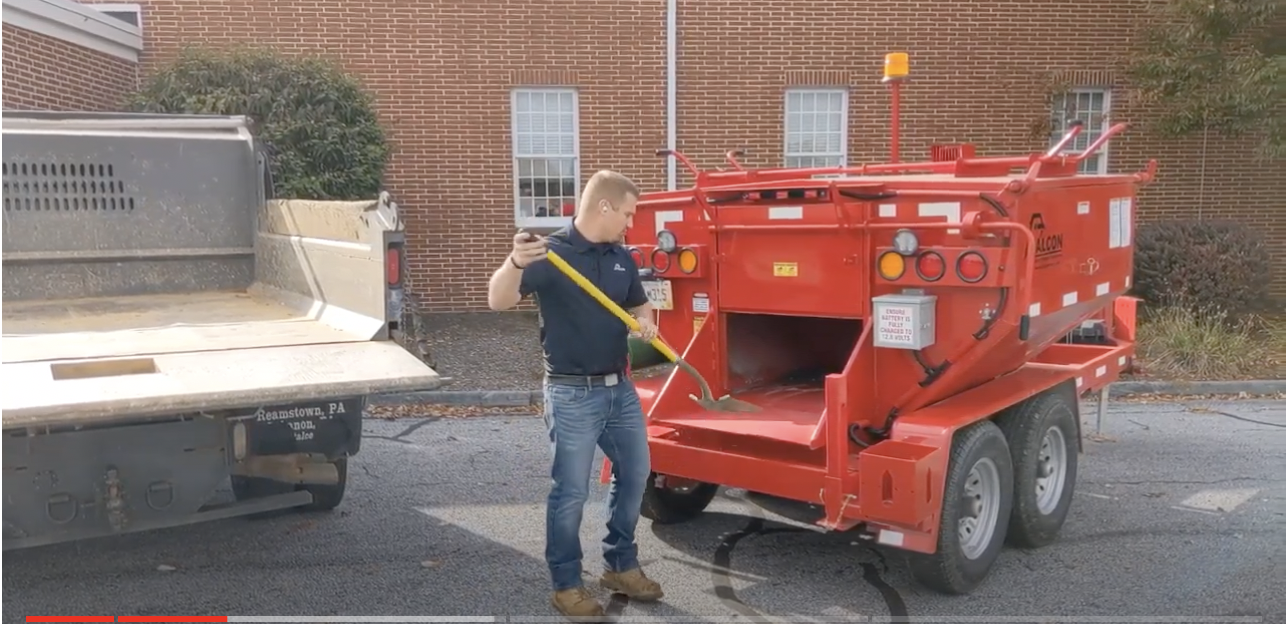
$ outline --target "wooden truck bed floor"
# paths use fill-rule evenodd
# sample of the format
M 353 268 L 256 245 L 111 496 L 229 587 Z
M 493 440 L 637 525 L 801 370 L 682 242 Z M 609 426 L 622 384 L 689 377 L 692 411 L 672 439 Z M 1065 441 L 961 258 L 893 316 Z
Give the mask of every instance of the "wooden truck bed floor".
M 224 350 L 370 340 L 371 334 L 343 329 L 319 320 L 319 316 L 267 296 L 241 291 L 17 302 L 5 302 L 3 309 L 3 363 L 55 360 L 137 356 L 209 350 Z

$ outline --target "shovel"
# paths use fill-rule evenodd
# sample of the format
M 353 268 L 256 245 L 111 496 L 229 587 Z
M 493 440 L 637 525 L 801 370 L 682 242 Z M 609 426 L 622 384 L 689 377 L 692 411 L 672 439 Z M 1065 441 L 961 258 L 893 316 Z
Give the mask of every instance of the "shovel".
M 650 341 L 651 345 L 695 379 L 701 389 L 701 396 L 690 395 L 688 396 L 706 410 L 725 412 L 753 412 L 761 410 L 758 406 L 735 399 L 728 395 L 715 400 L 707 382 L 691 365 L 684 360 L 657 336 Z M 619 318 L 632 330 L 636 332 L 640 330 L 639 322 L 619 306 L 606 297 L 601 291 L 553 251 L 547 251 L 546 255 L 548 260 L 563 273 L 606 308 Z

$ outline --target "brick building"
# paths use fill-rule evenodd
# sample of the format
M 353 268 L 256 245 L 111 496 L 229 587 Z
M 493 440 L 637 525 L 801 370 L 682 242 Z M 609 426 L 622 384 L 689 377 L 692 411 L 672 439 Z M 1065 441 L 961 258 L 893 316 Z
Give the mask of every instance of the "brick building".
M 879 82 L 885 52 L 908 51 L 914 76 L 903 97 L 903 159 L 924 158 L 931 142 L 973 142 L 983 154 L 1042 150 L 1060 130 L 1049 122 L 1070 110 L 1089 123 L 1089 139 L 1111 120 L 1145 123 L 1148 114 L 1126 100 L 1118 67 L 1145 0 L 1088 0 L 1078 3 L 984 0 L 939 2 L 818 0 L 757 2 L 650 0 L 437 2 L 302 0 L 144 0 L 138 4 L 76 6 L 71 0 L 4 0 L 4 107 L 109 109 L 152 66 L 172 55 L 184 43 L 256 42 L 292 51 L 334 55 L 375 89 L 396 149 L 387 184 L 407 212 L 412 286 L 422 294 L 428 311 L 485 309 L 485 278 L 504 256 L 515 227 L 556 227 L 583 180 L 597 168 L 619 168 L 653 190 L 688 182 L 687 175 L 653 153 L 670 140 L 702 167 L 719 167 L 726 149 L 743 148 L 751 165 L 821 162 L 865 163 L 887 159 L 887 91 Z M 1250 141 L 1207 137 L 1160 141 L 1137 127 L 1089 165 L 1099 171 L 1135 171 L 1149 158 L 1160 159 L 1160 180 L 1140 200 L 1140 219 L 1217 214 L 1251 223 L 1269 235 L 1279 260 L 1274 293 L 1286 299 L 1286 166 L 1254 161 Z

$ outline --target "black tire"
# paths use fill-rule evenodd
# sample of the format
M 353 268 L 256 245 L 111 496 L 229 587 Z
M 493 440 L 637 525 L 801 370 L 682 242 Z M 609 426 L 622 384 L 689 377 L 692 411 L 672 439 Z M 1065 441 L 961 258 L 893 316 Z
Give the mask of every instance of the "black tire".
M 1067 517 L 1072 503 L 1077 475 L 1079 452 L 1079 414 L 1075 394 L 1060 388 L 1054 388 L 1021 403 L 1001 413 L 995 420 L 1008 441 L 1014 468 L 1014 504 L 1008 530 L 1008 544 L 1024 548 L 1037 548 L 1045 546 L 1056 540 Z M 1042 512 L 1038 499 L 1039 480 L 1051 465 L 1042 459 L 1045 436 L 1052 428 L 1059 433 L 1051 443 L 1062 447 L 1062 458 L 1066 461 L 1062 482 L 1046 486 L 1061 490 L 1053 507 Z
M 657 524 L 670 524 L 688 521 L 700 515 L 713 500 L 719 488 L 716 484 L 700 483 L 688 490 L 681 490 L 656 487 L 655 481 L 658 475 L 654 472 L 649 475 L 642 502 L 641 515 Z
M 934 554 L 909 553 L 911 572 L 919 583 L 937 592 L 957 595 L 970 593 L 985 579 L 1003 549 L 1013 497 L 1013 481 L 1012 460 L 1004 437 L 997 424 L 985 419 L 957 432 L 950 451 L 949 467 L 946 476 L 937 547 Z M 962 515 L 966 484 L 973 466 L 989 459 L 998 479 L 994 514 L 988 513 L 993 530 L 990 540 L 973 559 L 966 556 L 961 541 L 958 523 Z
M 330 511 L 337 507 L 345 497 L 347 476 L 347 458 L 343 457 L 332 462 L 337 468 L 339 479 L 337 483 L 332 485 L 320 484 L 293 484 L 260 477 L 231 476 L 231 482 L 234 495 L 238 502 L 301 490 L 310 492 L 314 499 L 312 503 L 296 508 L 302 511 Z M 266 517 L 273 514 L 255 514 L 260 517 Z

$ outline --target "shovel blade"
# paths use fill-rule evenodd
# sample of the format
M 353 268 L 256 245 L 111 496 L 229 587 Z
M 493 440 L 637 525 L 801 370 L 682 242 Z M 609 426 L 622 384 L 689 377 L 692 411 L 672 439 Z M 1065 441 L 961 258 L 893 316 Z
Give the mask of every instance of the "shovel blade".
M 748 413 L 762 411 L 759 406 L 727 396 L 718 399 L 698 397 L 694 395 L 688 396 L 704 409 L 710 411 L 734 413 Z

